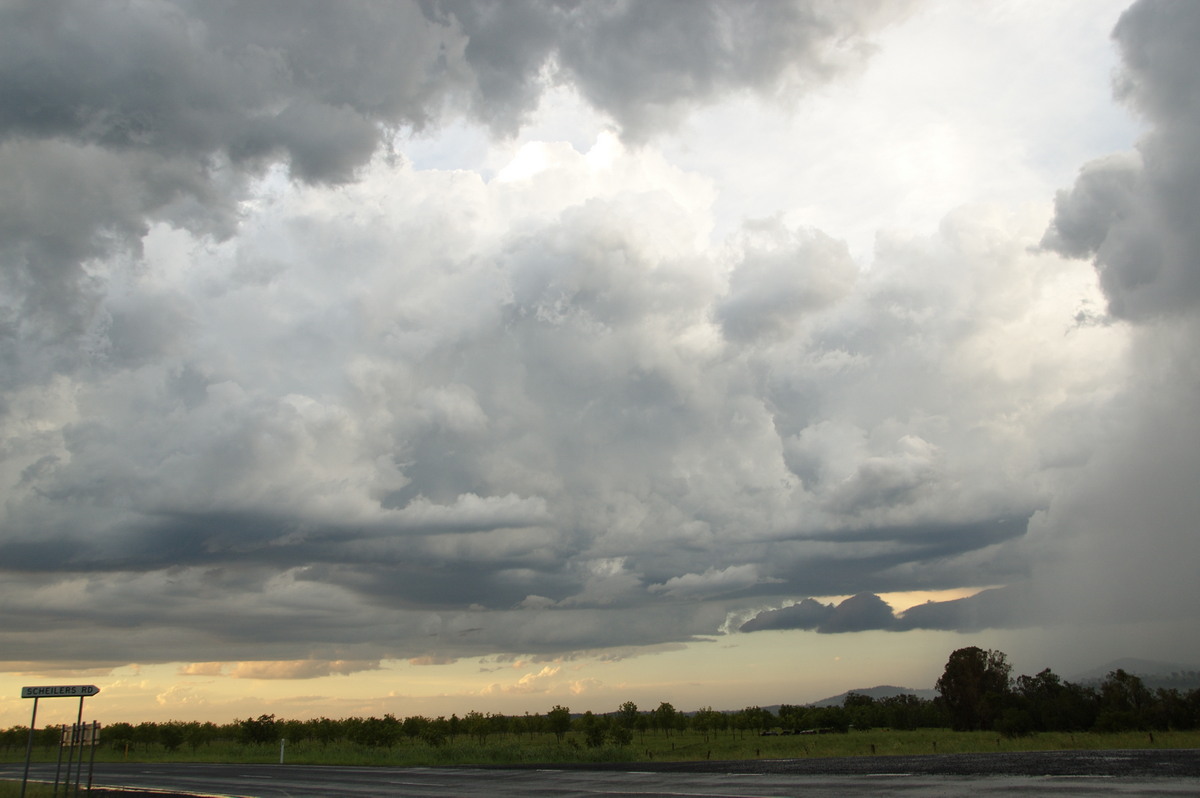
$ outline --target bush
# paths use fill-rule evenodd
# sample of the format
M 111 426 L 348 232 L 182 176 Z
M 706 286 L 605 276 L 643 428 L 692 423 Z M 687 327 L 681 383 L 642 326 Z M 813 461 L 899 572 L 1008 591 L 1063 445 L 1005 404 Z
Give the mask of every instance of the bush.
M 1024 710 L 1010 708 L 1003 711 L 995 724 L 996 730 L 1006 737 L 1011 738 L 1029 736 L 1034 730 L 1034 724 L 1032 716 Z

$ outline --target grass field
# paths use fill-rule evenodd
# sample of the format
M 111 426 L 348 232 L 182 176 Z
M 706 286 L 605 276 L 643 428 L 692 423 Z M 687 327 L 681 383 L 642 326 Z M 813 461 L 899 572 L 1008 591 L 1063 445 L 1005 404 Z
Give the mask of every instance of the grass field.
M 285 745 L 285 761 L 291 764 L 381 766 L 444 766 L 482 764 L 515 764 L 583 762 L 623 762 L 774 759 L 859 756 L 970 753 L 1086 749 L 1200 749 L 1200 732 L 1044 733 L 1008 739 L 991 732 L 957 732 L 941 729 L 923 729 L 914 731 L 875 730 L 823 735 L 769 736 L 737 732 L 700 733 L 694 731 L 636 734 L 631 745 L 588 748 L 581 733 L 571 732 L 560 742 L 552 735 L 495 735 L 482 742 L 461 737 L 435 747 L 419 741 L 405 741 L 391 748 L 372 748 L 344 742 L 325 746 L 309 740 Z M 185 746 L 169 753 L 160 746 L 126 751 L 104 745 L 96 750 L 96 761 L 270 763 L 279 762 L 279 745 L 256 747 L 222 741 L 192 749 Z M 24 762 L 24 748 L 0 749 L 0 762 Z M 50 798 L 52 791 L 48 785 L 30 783 L 25 798 Z M 19 798 L 20 782 L 0 781 L 0 798 Z M 57 748 L 35 748 L 34 761 L 53 762 L 57 756 Z
M 461 736 L 436 747 L 417 741 L 404 741 L 391 748 L 373 748 L 345 742 L 326 745 L 311 741 L 289 742 L 284 751 L 285 761 L 292 764 L 386 766 L 445 766 L 449 765 L 587 762 L 623 762 L 762 759 L 1028 751 L 1041 750 L 1157 748 L 1200 748 L 1200 732 L 1044 733 L 1008 739 L 993 732 L 954 732 L 937 728 L 912 731 L 872 730 L 835 734 L 762 737 L 752 733 L 724 732 L 713 733 L 687 732 L 635 734 L 631 745 L 587 748 L 580 733 L 570 732 L 560 744 L 553 735 L 492 735 L 484 743 Z M 103 746 L 96 750 L 96 761 L 273 763 L 279 761 L 279 745 L 254 746 L 219 741 L 193 749 L 184 746 L 170 753 L 159 746 L 121 750 Z M 0 762 L 23 762 L 24 749 L 0 750 Z M 35 748 L 35 761 L 55 761 L 57 749 Z
M 25 794 L 26 798 L 51 798 L 53 789 L 49 786 L 30 783 L 28 786 Z M 19 782 L 8 782 L 0 781 L 0 798 L 19 798 L 21 791 L 21 786 Z

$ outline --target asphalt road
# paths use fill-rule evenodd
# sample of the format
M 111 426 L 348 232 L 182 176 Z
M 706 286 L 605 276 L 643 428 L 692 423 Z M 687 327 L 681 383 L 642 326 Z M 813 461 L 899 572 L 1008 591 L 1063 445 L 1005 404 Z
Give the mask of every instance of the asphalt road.
M 378 768 L 272 765 L 163 764 L 103 763 L 96 766 L 95 785 L 156 790 L 172 793 L 268 798 L 324 798 L 328 796 L 495 796 L 499 798 L 619 795 L 628 796 L 719 796 L 723 798 L 775 798 L 829 794 L 852 796 L 891 794 L 919 796 L 999 796 L 1008 795 L 1113 796 L 1200 795 L 1200 751 L 1085 751 L 901 757 L 872 757 L 590 766 L 505 768 Z M 0 765 L 0 778 L 20 780 L 22 765 Z M 53 766 L 34 766 L 31 777 L 53 779 Z

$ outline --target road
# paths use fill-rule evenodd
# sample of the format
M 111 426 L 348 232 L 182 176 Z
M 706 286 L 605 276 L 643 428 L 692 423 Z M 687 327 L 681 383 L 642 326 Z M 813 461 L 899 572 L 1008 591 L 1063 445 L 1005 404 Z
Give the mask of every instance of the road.
M 255 765 L 102 763 L 96 766 L 95 784 L 243 798 L 307 798 L 385 796 L 438 796 L 485 795 L 506 798 L 620 795 L 625 796 L 702 796 L 726 798 L 777 798 L 832 794 L 851 796 L 894 794 L 918 796 L 1005 796 L 1009 795 L 1092 796 L 1192 796 L 1200 794 L 1200 750 L 1179 751 L 1107 751 L 819 759 L 502 768 L 412 768 Z M 22 765 L 0 765 L 0 778 L 20 780 Z M 53 765 L 34 767 L 33 777 L 53 779 Z

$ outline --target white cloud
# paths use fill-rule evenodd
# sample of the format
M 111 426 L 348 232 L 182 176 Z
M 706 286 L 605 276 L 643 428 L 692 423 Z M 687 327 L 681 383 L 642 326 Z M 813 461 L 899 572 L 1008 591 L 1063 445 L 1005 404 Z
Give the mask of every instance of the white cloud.
M 741 590 L 763 583 L 782 581 L 775 579 L 764 579 L 758 575 L 758 567 L 753 564 L 731 566 L 720 570 L 711 568 L 702 573 L 690 573 L 672 578 L 661 584 L 652 585 L 648 588 L 651 592 L 660 593 L 675 598 L 707 598 Z
M 231 673 L 309 677 L 390 658 L 437 664 L 484 654 L 551 655 L 680 645 L 797 598 L 1012 584 L 1059 562 L 1075 586 L 1094 571 L 1116 586 L 1191 559 L 1181 475 L 1190 473 L 1195 236 L 1189 224 L 1195 120 L 1184 89 L 1191 59 L 1148 2 L 1125 19 L 1118 38 L 1129 65 L 1121 91 L 1153 127 L 1134 156 L 1104 154 L 1132 137 L 1129 122 L 1109 106 L 1107 31 L 1116 6 L 1009 4 L 982 12 L 934 2 L 903 11 L 822 7 L 818 32 L 791 5 L 648 4 L 528 14 L 529 27 L 505 28 L 466 3 L 424 18 L 417 8 L 356 7 L 330 41 L 285 37 L 292 11 L 256 10 L 145 15 L 131 31 L 72 3 L 40 12 L 97 21 L 97 49 L 124 42 L 136 57 L 157 41 L 181 47 L 156 54 L 178 98 L 139 96 L 119 67 L 72 52 L 59 75 L 94 69 L 117 98 L 151 102 L 135 120 L 58 85 L 39 116 L 8 81 L 0 92 L 0 168 L 15 178 L 0 198 L 0 347 L 0 560 L 5 570 L 4 650 L 13 658 L 93 657 L 240 663 Z M 857 600 L 835 627 L 855 631 L 883 616 L 877 602 Z M 29 621 L 50 612 L 73 632 L 50 643 Z M 606 37 L 629 59 L 607 72 L 592 45 Z M 1128 542 L 1135 527 L 1163 546 L 1150 556 Z M 1073 190 L 1052 195 L 1093 154 Z M 44 43 L 50 55 L 69 45 L 62 30 Z M 1106 554 L 1077 554 L 1087 540 L 1104 540 Z M 545 671 L 512 688 L 544 689 Z M 629 37 L 639 19 L 661 37 Z M 752 30 L 763 46 L 729 48 Z M 362 57 L 328 60 L 337 43 Z

